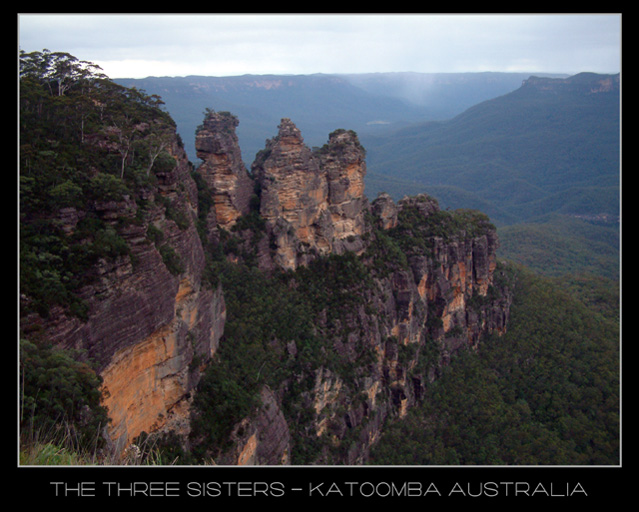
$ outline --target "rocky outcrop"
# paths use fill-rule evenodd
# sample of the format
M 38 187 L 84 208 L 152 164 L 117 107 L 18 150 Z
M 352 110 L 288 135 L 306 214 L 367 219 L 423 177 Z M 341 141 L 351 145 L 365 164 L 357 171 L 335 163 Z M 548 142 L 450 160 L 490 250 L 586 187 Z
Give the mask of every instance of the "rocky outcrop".
M 369 450 L 382 433 L 383 424 L 390 418 L 400 418 L 419 402 L 425 390 L 457 351 L 476 348 L 484 334 L 505 331 L 511 297 L 509 287 L 496 283 L 498 242 L 495 229 L 482 214 L 442 212 L 434 199 L 422 194 L 396 202 L 384 193 L 369 205 L 364 194 L 365 154 L 354 133 L 339 129 L 330 135 L 327 145 L 313 151 L 305 145 L 299 129 L 288 119 L 282 119 L 277 136 L 270 140 L 251 166 L 271 253 L 268 259 L 261 248 L 260 267 L 294 270 L 330 255 L 357 254 L 371 280 L 340 291 L 352 297 L 348 307 L 328 306 L 315 319 L 315 328 L 339 362 L 338 367 L 322 364 L 290 378 L 314 383 L 297 398 L 296 406 L 313 413 L 305 423 L 291 417 L 280 416 L 287 405 L 289 378 L 263 397 L 261 408 L 235 428 L 234 448 L 219 457 L 218 463 L 282 464 L 288 461 L 301 444 L 319 446 L 305 463 L 322 464 L 361 464 L 367 460 Z M 286 352 L 294 359 L 297 354 L 295 340 L 286 340 Z M 253 239 L 239 232 L 235 235 L 246 241 Z M 266 421 L 265 411 L 271 411 L 270 420 Z
M 398 218 L 397 219 L 398 211 L 397 206 L 390 195 L 382 192 L 378 196 L 372 204 L 371 207 L 372 212 L 378 220 L 378 227 L 384 230 L 388 230 L 397 226 Z
M 278 135 L 267 142 L 266 148 L 258 154 L 251 170 L 258 184 L 261 196 L 260 212 L 274 240 L 275 250 L 274 261 L 278 267 L 292 269 L 306 262 L 316 254 L 327 254 L 331 251 L 332 227 L 327 206 L 328 186 L 325 175 L 320 169 L 319 162 L 305 144 L 300 132 L 290 120 L 284 119 L 280 125 Z
M 504 315 L 495 315 L 491 307 L 486 308 L 489 301 L 485 299 L 494 283 L 494 273 L 497 265 L 496 256 L 498 241 L 495 229 L 487 223 L 487 219 L 477 220 L 485 225 L 478 227 L 476 234 L 463 229 L 444 235 L 431 236 L 429 251 L 417 251 L 407 254 L 412 282 L 407 288 L 412 288 L 407 307 L 408 311 L 415 311 L 420 307 L 429 309 L 429 315 L 439 320 L 437 328 L 431 326 L 429 335 L 443 340 L 444 355 L 454 352 L 462 346 L 476 346 L 482 333 L 504 330 L 507 325 L 508 293 L 496 309 Z M 435 200 L 423 195 L 403 199 L 398 206 L 399 210 L 412 209 L 424 218 L 441 213 Z M 407 327 L 398 331 L 408 333 L 405 337 L 399 336 L 399 341 L 410 342 L 411 329 Z
M 94 279 L 79 292 L 89 311 L 83 319 L 56 308 L 48 318 L 33 317 L 22 322 L 54 344 L 83 351 L 86 357 L 96 362 L 103 381 L 103 396 L 112 422 L 109 433 L 116 446 L 124 447 L 143 432 L 175 431 L 187 440 L 191 402 L 201 373 L 224 339 L 226 312 L 223 289 L 205 278 L 208 246 L 218 249 L 228 242 L 227 260 L 263 270 L 284 270 L 290 289 L 304 289 L 310 265 L 337 262 L 343 272 L 355 272 L 356 277 L 337 275 L 330 292 L 310 287 L 309 292 L 327 296 L 322 301 L 305 303 L 305 315 L 312 311 L 314 341 L 268 338 L 268 348 L 296 369 L 267 385 L 260 382 L 256 408 L 234 425 L 223 451 L 212 449 L 217 464 L 258 465 L 307 464 L 362 464 L 388 419 L 404 417 L 456 351 L 477 347 L 483 334 L 505 331 L 510 303 L 509 288 L 497 283 L 496 233 L 483 216 L 442 212 L 434 199 L 423 195 L 395 202 L 385 193 L 369 204 L 364 193 L 365 153 L 353 131 L 333 131 L 322 148 L 310 150 L 292 120 L 282 119 L 278 133 L 257 156 L 249 176 L 243 165 L 235 131 L 237 120 L 229 114 L 209 112 L 197 135 L 198 156 L 203 160 L 196 185 L 187 159 L 176 139 L 168 151 L 175 164 L 155 170 L 153 182 L 137 195 L 93 204 L 92 212 L 126 243 L 127 252 L 113 258 L 99 260 L 93 268 Z M 58 212 L 63 232 L 72 237 L 85 213 L 71 208 Z M 213 202 L 205 222 L 209 237 L 196 228 L 202 194 L 208 191 Z M 250 373 L 258 381 L 262 368 Z M 338 294 L 343 302 L 332 304 Z
M 241 156 L 241 152 L 235 130 L 239 122 L 236 117 L 227 112 L 219 112 L 209 111 L 204 120 L 203 125 L 199 127 L 196 135 L 195 144 L 198 158 L 202 159 L 203 163 L 199 166 L 198 171 L 211 192 L 214 204 L 208 220 L 208 226 L 211 230 L 217 226 L 227 230 L 233 226 L 239 217 L 248 213 L 250 200 L 253 190 L 253 183 L 248 175 Z
M 408 265 L 401 267 L 392 262 L 384 272 L 371 272 L 375 277 L 360 307 L 344 312 L 340 332 L 334 332 L 334 347 L 340 358 L 348 361 L 355 376 L 349 383 L 323 368 L 316 370 L 314 390 L 309 397 L 316 409 L 317 436 L 330 435 L 334 446 L 344 445 L 335 459 L 335 449 L 326 449 L 318 459 L 320 463 L 360 464 L 366 462 L 370 448 L 381 435 L 384 422 L 390 418 L 400 418 L 419 403 L 426 387 L 436 379 L 443 368 L 457 351 L 477 348 L 482 336 L 491 333 L 504 333 L 513 292 L 498 281 L 496 256 L 497 240 L 494 228 L 487 225 L 473 232 L 463 229 L 428 237 L 429 250 L 406 251 Z M 425 196 L 406 198 L 396 205 L 385 195 L 372 203 L 373 222 L 387 227 L 386 234 L 398 240 L 400 234 L 392 231 L 399 226 L 388 219 L 405 214 L 420 221 L 443 214 L 434 200 Z M 370 250 L 361 257 L 368 267 L 373 268 L 375 255 Z M 375 355 L 372 361 L 362 358 L 363 347 Z M 406 233 L 416 239 L 422 235 Z
M 583 95 L 587 95 L 603 93 L 609 93 L 619 94 L 620 90 L 620 74 L 606 75 L 587 72 L 583 72 L 566 78 L 553 78 L 532 76 L 522 82 L 522 90 L 532 89 L 546 93 L 557 94 L 569 92 Z
M 341 130 L 330 135 L 328 143 L 315 153 L 307 147 L 299 130 L 290 119 L 282 119 L 277 136 L 267 142 L 265 149 L 258 154 L 251 169 L 260 190 L 260 212 L 273 239 L 275 266 L 287 269 L 293 269 L 306 264 L 315 257 L 350 250 L 358 252 L 364 248 L 361 239 L 364 230 L 364 213 L 366 201 L 363 191 L 363 181 L 366 170 L 363 150 L 354 133 Z
M 320 166 L 326 173 L 328 184 L 328 206 L 334 230 L 332 252 L 340 254 L 346 251 L 361 252 L 364 246 L 362 238 L 366 230 L 364 219 L 364 214 L 368 208 L 368 204 L 364 191 L 364 180 L 366 172 L 365 153 L 355 133 L 351 131 L 337 130 L 329 135 L 328 143 L 317 151 L 320 162 Z

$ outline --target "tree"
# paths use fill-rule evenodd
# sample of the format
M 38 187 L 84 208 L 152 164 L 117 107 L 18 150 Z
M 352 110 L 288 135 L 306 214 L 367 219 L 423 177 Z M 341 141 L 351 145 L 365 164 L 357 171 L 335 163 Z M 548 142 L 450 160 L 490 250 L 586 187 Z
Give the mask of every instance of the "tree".
M 101 378 L 91 367 L 74 359 L 69 352 L 21 340 L 20 345 L 20 397 L 21 401 L 20 422 L 24 438 L 28 435 L 51 437 L 69 435 L 80 447 L 93 448 L 103 442 L 101 431 L 109 422 L 106 408 L 101 405 Z
M 84 143 L 87 124 L 92 117 L 97 118 L 96 113 L 100 103 L 98 99 L 100 92 L 99 85 L 107 80 L 106 76 L 100 72 L 99 66 L 76 58 L 66 53 L 43 50 L 42 52 L 20 53 L 20 114 L 21 124 L 28 124 L 30 129 L 38 133 L 42 123 L 49 122 L 49 132 L 53 129 L 56 133 L 57 138 L 62 139 L 71 135 Z
M 63 96 L 73 86 L 87 80 L 103 79 L 107 76 L 99 72 L 101 68 L 97 65 L 86 61 L 81 61 L 68 53 L 60 52 L 53 52 L 45 49 L 41 52 L 34 52 L 28 53 L 20 51 L 20 77 L 30 77 L 42 80 L 47 86 L 51 95 Z
M 149 176 L 155 162 L 159 155 L 169 147 L 172 141 L 172 132 L 169 127 L 157 121 L 154 121 L 148 126 L 147 133 L 142 142 L 142 144 L 148 157 L 148 161 L 146 169 L 146 175 Z
M 84 229 L 97 219 L 93 207 L 95 201 L 116 201 L 134 193 L 141 173 L 126 175 L 127 167 L 136 164 L 139 169 L 148 173 L 160 164 L 167 170 L 176 163 L 167 151 L 175 139 L 175 124 L 160 107 L 163 103 L 159 97 L 136 89 L 128 89 L 106 78 L 95 65 L 77 59 L 67 53 L 45 51 L 20 54 L 19 109 L 20 117 L 20 265 L 22 293 L 26 298 L 22 311 L 36 311 L 45 316 L 52 305 L 62 305 L 84 314 L 85 305 L 76 292 L 90 277 L 89 269 L 98 255 L 105 256 L 94 242 L 102 235 L 110 241 L 106 256 L 124 254 L 121 241 L 103 230 L 103 226 Z M 61 209 L 74 208 L 77 212 L 78 223 L 71 229 L 61 229 Z
M 125 166 L 135 147 L 143 146 L 148 157 L 147 171 L 148 175 L 156 159 L 171 142 L 175 124 L 168 114 L 159 108 L 164 102 L 156 95 L 148 95 L 143 91 L 133 88 L 128 88 L 112 83 L 107 96 L 107 108 L 105 112 L 106 125 L 104 131 L 120 156 L 120 178 L 124 178 Z

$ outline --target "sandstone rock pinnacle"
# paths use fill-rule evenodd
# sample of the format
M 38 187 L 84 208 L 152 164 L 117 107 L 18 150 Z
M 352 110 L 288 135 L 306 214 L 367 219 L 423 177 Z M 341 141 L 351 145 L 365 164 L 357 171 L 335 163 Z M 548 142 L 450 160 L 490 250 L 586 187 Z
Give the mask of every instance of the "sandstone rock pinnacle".
M 206 117 L 203 124 L 198 130 L 195 143 L 198 157 L 204 161 L 199 168 L 199 172 L 204 179 L 212 194 L 214 202 L 213 212 L 216 218 L 209 220 L 209 225 L 217 225 L 222 228 L 230 229 L 241 215 L 248 213 L 251 195 L 253 191 L 253 182 L 247 173 L 241 157 L 241 153 L 235 129 L 239 123 L 236 117 L 226 112 L 216 112 L 210 111 Z
M 304 144 L 300 131 L 290 119 L 284 118 L 281 122 L 277 136 L 267 142 L 265 149 L 258 154 L 251 169 L 261 191 L 261 203 L 260 212 L 271 230 L 276 246 L 275 263 L 284 268 L 293 269 L 306 263 L 316 256 L 363 249 L 361 238 L 364 230 L 364 212 L 366 204 L 363 179 L 365 172 L 364 152 L 354 133 L 340 130 L 333 133 L 324 147 L 314 152 Z

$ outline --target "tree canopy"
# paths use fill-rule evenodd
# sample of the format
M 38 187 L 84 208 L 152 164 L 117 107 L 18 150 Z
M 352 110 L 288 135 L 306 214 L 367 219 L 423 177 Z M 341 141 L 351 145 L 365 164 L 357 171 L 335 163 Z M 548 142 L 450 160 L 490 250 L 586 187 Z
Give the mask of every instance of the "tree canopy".
M 107 226 L 94 212 L 96 201 L 119 201 L 127 196 L 133 197 L 151 183 L 156 172 L 175 160 L 168 150 L 175 137 L 175 123 L 162 108 L 163 102 L 158 96 L 116 84 L 105 76 L 97 65 L 78 59 L 68 53 L 45 51 L 20 54 L 19 112 L 20 220 L 20 282 L 22 295 L 29 299 L 22 304 L 24 313 L 35 311 L 45 316 L 53 304 L 69 307 L 72 313 L 82 316 L 85 312 L 82 303 L 74 293 L 87 279 L 86 271 L 97 258 L 126 254 L 128 248 L 113 226 Z M 77 221 L 71 234 L 65 232 L 64 217 L 74 213 Z

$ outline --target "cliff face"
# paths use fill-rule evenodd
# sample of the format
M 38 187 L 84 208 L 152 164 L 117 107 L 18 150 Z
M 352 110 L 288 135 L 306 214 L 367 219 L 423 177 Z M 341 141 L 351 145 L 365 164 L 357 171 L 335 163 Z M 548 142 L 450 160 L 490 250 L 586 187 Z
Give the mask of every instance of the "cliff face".
M 105 222 L 127 243 L 129 253 L 110 260 L 102 259 L 93 267 L 94 279 L 79 292 L 89 309 L 85 320 L 72 315 L 57 306 L 46 319 L 33 315 L 21 321 L 33 333 L 60 347 L 82 350 L 88 359 L 94 360 L 103 379 L 104 401 L 112 421 L 109 431 L 112 441 L 122 448 L 143 431 L 149 432 L 165 428 L 188 429 L 188 402 L 199 377 L 199 364 L 205 363 L 215 351 L 224 328 L 225 307 L 222 289 L 213 289 L 203 283 L 205 256 L 195 225 L 198 205 L 196 186 L 190 174 L 190 165 L 175 135 L 168 152 L 176 165 L 156 172 L 156 184 L 143 192 L 143 202 L 137 203 L 130 195 L 119 201 L 95 203 L 91 212 L 72 209 L 65 214 L 63 230 L 73 237 L 78 220 L 90 214 Z
M 315 433 L 319 438 L 328 437 L 335 446 L 341 446 L 338 457 L 333 450 L 327 448 L 317 460 L 321 463 L 360 464 L 366 462 L 370 446 L 382 435 L 384 422 L 389 418 L 402 418 L 411 407 L 418 405 L 424 390 L 439 374 L 456 351 L 477 348 L 482 335 L 493 332 L 503 333 L 507 325 L 511 291 L 497 284 L 495 251 L 497 242 L 494 230 L 487 228 L 482 234 L 470 234 L 462 230 L 446 236 L 428 236 L 429 250 L 404 251 L 407 257 L 407 265 L 399 268 L 392 262 L 381 272 L 373 272 L 373 280 L 361 305 L 343 314 L 342 321 L 348 335 L 337 332 L 330 326 L 319 324 L 333 340 L 333 347 L 341 359 L 348 361 L 357 377 L 350 381 L 322 367 L 315 371 L 315 386 L 308 396 L 315 408 Z M 442 214 L 435 201 L 424 196 L 401 200 L 396 206 L 400 221 L 405 214 L 417 215 L 425 219 Z M 370 248 L 361 256 L 367 268 L 375 267 L 376 251 Z M 367 347 L 375 355 L 370 363 L 360 356 Z M 390 227 L 386 232 L 374 236 L 397 236 Z M 409 236 L 419 239 L 421 235 L 413 230 L 407 230 Z M 385 224 L 384 219 L 377 217 L 375 221 Z M 364 401 L 357 401 L 358 396 L 366 397 Z
M 348 251 L 361 252 L 364 245 L 361 238 L 365 232 L 364 215 L 368 207 L 368 203 L 364 194 L 364 180 L 366 172 L 365 155 L 357 137 L 354 132 L 339 130 L 330 134 L 328 143 L 318 151 L 320 166 L 326 173 L 328 184 L 328 208 L 331 215 L 333 227 L 333 252 L 339 254 Z
M 327 282 L 333 289 L 329 303 L 316 307 L 313 322 L 315 332 L 327 344 L 319 350 L 336 356 L 338 363 L 329 358 L 302 364 L 286 379 L 261 387 L 259 408 L 234 426 L 231 449 L 209 452 L 218 463 L 231 464 L 359 464 L 366 461 L 369 449 L 382 433 L 382 426 L 388 418 L 399 418 L 419 402 L 424 390 L 436 377 L 456 351 L 476 348 L 483 334 L 505 331 L 511 297 L 508 287 L 499 282 L 496 257 L 498 242 L 495 229 L 482 214 L 442 212 L 434 199 L 423 195 L 395 202 L 384 193 L 369 205 L 364 195 L 365 155 L 354 133 L 341 130 L 332 133 L 326 146 L 314 151 L 305 146 L 300 132 L 289 119 L 283 119 L 278 133 L 257 156 L 252 168 L 260 198 L 259 213 L 266 224 L 258 261 L 264 270 L 289 270 L 290 288 L 304 291 L 309 273 L 330 272 L 330 258 L 343 256 L 344 269 L 357 267 L 361 277 L 338 285 Z M 271 351 L 284 353 L 282 366 L 300 358 L 299 339 L 271 339 Z M 240 243 L 256 239 L 241 230 L 234 232 Z M 290 412 L 292 401 L 309 414 L 301 415 Z M 292 397 L 292 390 L 307 382 L 306 389 Z M 264 240 L 269 240 L 270 256 L 265 256 Z M 241 266 L 236 251 L 228 256 Z M 308 309 L 315 307 L 311 297 Z M 247 316 L 245 322 L 257 321 Z
M 620 75 L 602 75 L 586 72 L 574 75 L 564 79 L 555 78 L 537 77 L 533 76 L 523 81 L 522 86 L 526 89 L 534 89 L 548 93 L 556 94 L 569 92 L 581 95 L 588 95 L 602 93 L 619 93 L 620 89 Z
M 314 150 L 305 146 L 301 133 L 289 119 L 282 119 L 278 133 L 257 156 L 250 176 L 245 170 L 235 132 L 237 121 L 232 115 L 210 112 L 197 134 L 198 154 L 202 160 L 197 184 L 176 136 L 167 150 L 172 164 L 156 168 L 153 181 L 134 196 L 92 203 L 91 212 L 69 208 L 59 213 L 62 232 L 72 238 L 82 217 L 93 214 L 123 239 L 129 251 L 114 258 L 101 258 L 92 268 L 95 277 L 79 291 L 88 311 L 82 319 L 56 307 L 46 319 L 33 314 L 22 323 L 57 346 L 81 350 L 96 363 L 103 380 L 103 395 L 112 423 L 108 433 L 115 444 L 123 448 L 141 433 L 174 431 L 194 445 L 204 444 L 203 452 L 220 464 L 357 464 L 365 462 L 387 419 L 400 418 L 419 401 L 424 391 L 456 351 L 476 347 L 483 334 L 506 329 L 510 299 L 509 289 L 497 282 L 496 231 L 482 215 L 442 212 L 435 200 L 424 195 L 395 202 L 386 194 L 369 204 L 364 194 L 365 156 L 355 133 L 343 130 L 333 131 L 324 147 Z M 223 253 L 224 263 L 249 268 L 269 280 L 285 280 L 284 293 L 298 293 L 281 305 L 305 316 L 304 337 L 298 337 L 293 326 L 299 318 L 284 319 L 282 332 L 258 325 L 255 333 L 268 333 L 257 353 L 234 353 L 234 363 L 245 365 L 257 390 L 250 413 L 235 419 L 227 439 L 219 446 L 208 446 L 207 431 L 196 439 L 188 436 L 200 413 L 192 407 L 205 369 L 218 368 L 222 343 L 234 350 L 245 327 L 260 321 L 242 303 L 235 313 L 236 332 L 227 332 L 227 303 L 233 280 L 211 286 L 208 249 Z M 248 385 L 234 369 L 219 388 L 241 390 Z M 265 378 L 265 364 L 276 358 L 277 366 L 267 366 L 278 376 Z M 208 193 L 211 207 L 203 220 L 203 193 Z M 214 402 L 224 399 L 218 395 L 206 397 Z M 202 236 L 202 219 L 209 236 Z

